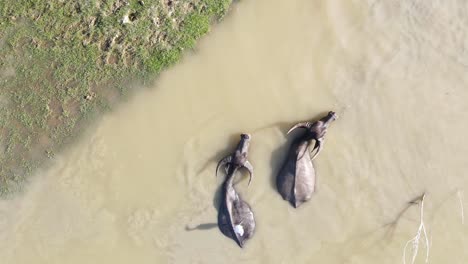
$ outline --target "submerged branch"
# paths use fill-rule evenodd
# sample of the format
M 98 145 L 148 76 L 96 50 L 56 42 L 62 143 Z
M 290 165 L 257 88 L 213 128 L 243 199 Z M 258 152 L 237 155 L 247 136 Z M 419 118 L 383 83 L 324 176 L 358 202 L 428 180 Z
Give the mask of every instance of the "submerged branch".
M 420 240 L 421 239 L 421 235 L 423 235 L 426 248 L 426 257 L 425 262 L 427 263 L 428 262 L 429 254 L 429 240 L 427 234 L 426 228 L 424 222 L 424 204 L 425 194 L 423 194 L 420 199 L 421 202 L 420 205 L 420 224 L 417 232 L 415 236 L 411 239 L 406 242 L 403 252 L 403 263 L 406 264 L 406 254 L 407 248 L 411 243 L 412 247 L 412 251 L 413 253 L 411 259 L 411 264 L 414 264 L 418 253 Z M 417 202 L 419 199 L 416 199 L 412 201 L 413 204 Z
M 390 226 L 388 232 L 385 233 L 392 235 L 399 221 L 408 209 L 412 206 L 417 204 L 422 200 L 425 195 L 425 193 L 421 193 L 423 194 L 419 195 L 408 202 L 404 208 L 400 211 L 395 219 L 395 220 L 385 226 Z

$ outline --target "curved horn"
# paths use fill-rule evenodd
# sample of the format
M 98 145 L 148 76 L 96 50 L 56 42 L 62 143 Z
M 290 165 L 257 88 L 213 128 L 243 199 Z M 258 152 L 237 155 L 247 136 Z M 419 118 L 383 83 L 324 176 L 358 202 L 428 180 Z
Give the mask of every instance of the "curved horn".
M 249 174 L 249 179 L 248 186 L 250 186 L 253 176 L 253 167 L 249 161 L 246 161 L 243 166 L 244 167 L 248 170 Z
M 312 125 L 312 123 L 310 122 L 302 122 L 298 123 L 291 128 L 287 133 L 288 134 L 294 130 L 298 128 L 304 128 L 309 129 Z
M 317 149 L 317 150 L 312 157 L 311 160 L 315 160 L 313 159 L 318 155 L 322 148 L 322 143 L 323 139 L 317 139 L 314 146 L 313 150 L 310 152 L 312 152 Z
M 232 156 L 230 155 L 228 156 L 227 156 L 220 160 L 217 165 L 216 170 L 216 178 L 220 167 L 230 162 L 231 162 L 232 158 Z

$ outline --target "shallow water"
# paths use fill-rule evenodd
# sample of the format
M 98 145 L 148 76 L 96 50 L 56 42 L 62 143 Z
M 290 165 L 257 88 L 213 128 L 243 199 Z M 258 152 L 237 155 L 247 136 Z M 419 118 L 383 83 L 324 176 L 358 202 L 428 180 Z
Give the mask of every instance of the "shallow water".
M 465 263 L 468 258 L 467 223 L 464 218 L 464 191 L 468 192 L 466 122 L 468 118 L 468 4 L 464 1 L 309 1 L 256 0 L 237 3 L 228 17 L 209 36 L 202 40 L 195 54 L 187 56 L 181 64 L 164 73 L 151 91 L 142 92 L 114 113 L 107 116 L 72 148 L 55 159 L 51 168 L 35 176 L 23 195 L 0 203 L 0 258 L 3 263 L 361 263 L 402 263 L 405 243 L 416 235 L 419 225 L 419 207 L 415 205 L 408 209 L 395 226 L 390 225 L 410 200 L 426 191 L 424 218 L 430 244 L 429 261 L 433 263 Z M 282 200 L 273 185 L 275 173 L 279 168 L 288 142 L 284 132 L 295 122 L 315 118 L 333 108 L 341 117 L 329 129 L 323 151 L 315 161 L 319 187 L 313 198 L 297 210 Z M 247 189 L 247 176 L 236 186 L 255 211 L 257 225 L 256 233 L 243 250 L 212 226 L 216 222 L 215 193 L 222 181 L 214 176 L 215 162 L 233 148 L 241 132 L 249 132 L 252 136 L 250 159 L 255 169 L 252 185 Z M 425 263 L 426 249 L 421 241 L 417 262 Z M 406 263 L 410 263 L 411 253 L 408 249 Z

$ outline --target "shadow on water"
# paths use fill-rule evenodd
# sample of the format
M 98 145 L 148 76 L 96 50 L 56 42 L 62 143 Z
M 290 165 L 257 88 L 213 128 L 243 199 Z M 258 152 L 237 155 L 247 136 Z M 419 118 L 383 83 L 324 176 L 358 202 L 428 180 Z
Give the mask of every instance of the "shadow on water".
M 203 223 L 205 224 L 200 224 L 194 227 L 189 227 L 188 224 L 185 228 L 186 231 L 203 230 L 209 230 L 217 227 L 218 226 L 217 223 Z
M 278 174 L 283 166 L 288 155 L 292 144 L 295 140 L 304 134 L 306 132 L 301 132 L 299 136 L 295 133 L 297 135 L 293 136 L 288 136 L 285 143 L 279 146 L 275 149 L 272 152 L 271 158 L 270 161 L 270 165 L 272 173 L 270 179 L 270 184 L 273 189 L 276 189 L 276 179 Z

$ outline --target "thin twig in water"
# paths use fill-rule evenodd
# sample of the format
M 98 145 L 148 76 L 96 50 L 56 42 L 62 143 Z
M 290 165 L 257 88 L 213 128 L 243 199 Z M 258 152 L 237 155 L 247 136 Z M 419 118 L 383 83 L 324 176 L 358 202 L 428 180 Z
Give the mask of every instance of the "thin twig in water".
M 411 239 L 406 242 L 403 253 L 403 263 L 406 264 L 406 254 L 407 248 L 409 244 L 412 244 L 412 248 L 413 254 L 411 259 L 411 263 L 414 264 L 418 253 L 419 247 L 419 243 L 421 238 L 421 234 L 423 234 L 425 243 L 426 243 L 426 258 L 425 262 L 427 263 L 428 262 L 429 254 L 429 242 L 424 222 L 424 204 L 425 194 L 423 194 L 421 198 L 420 209 L 420 224 L 416 235 Z M 413 202 L 415 202 L 414 199 Z
M 462 224 L 464 224 L 464 213 L 463 196 L 463 192 L 459 190 L 458 189 L 457 194 L 460 204 L 461 216 Z
M 400 219 L 401 219 L 407 210 L 412 206 L 418 204 L 422 199 L 424 195 L 424 193 L 416 197 L 409 201 L 405 207 L 400 211 L 394 221 L 391 222 L 384 226 L 389 226 L 389 228 L 387 231 L 385 236 L 392 236 Z

